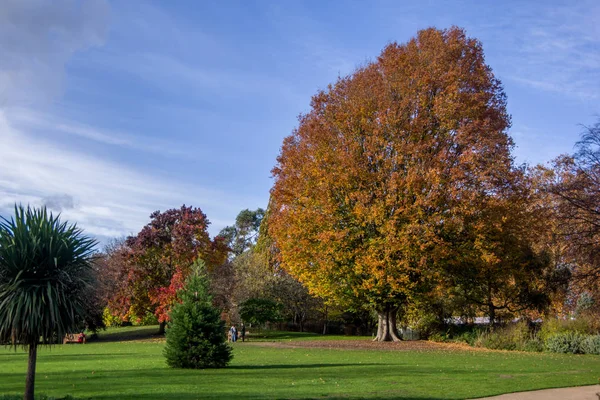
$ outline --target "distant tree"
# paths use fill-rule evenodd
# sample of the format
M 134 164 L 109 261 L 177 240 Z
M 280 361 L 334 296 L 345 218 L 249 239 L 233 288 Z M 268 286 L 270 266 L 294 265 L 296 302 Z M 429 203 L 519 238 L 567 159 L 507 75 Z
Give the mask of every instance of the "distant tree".
M 97 262 L 99 273 L 97 286 L 99 295 L 102 303 L 105 308 L 104 313 L 104 319 L 110 321 L 110 326 L 124 322 L 123 319 L 127 316 L 131 306 L 128 300 L 132 297 L 127 284 L 130 270 L 129 257 L 130 259 L 130 249 L 125 245 L 126 238 L 112 239 L 107 243 L 97 257 Z
M 235 268 L 233 264 L 230 260 L 226 260 L 225 262 L 213 268 L 208 274 L 209 282 L 209 291 L 213 299 L 213 304 L 224 312 L 230 314 L 236 303 L 235 302 L 234 295 L 236 284 Z
M 273 300 L 265 298 L 250 298 L 240 305 L 240 316 L 245 323 L 253 324 L 261 326 L 267 322 L 277 322 L 281 320 L 281 313 L 282 305 L 279 303 Z
M 322 306 L 322 301 L 309 293 L 307 288 L 295 278 L 290 275 L 285 271 L 277 268 L 269 263 L 268 253 L 260 250 L 255 246 L 235 258 L 232 263 L 235 271 L 235 286 L 233 300 L 235 304 L 240 305 L 250 298 L 266 298 L 281 304 L 281 317 L 300 325 L 300 329 L 304 330 L 305 322 L 318 313 L 318 308 Z
M 95 285 L 88 288 L 84 295 L 86 307 L 82 324 L 81 329 L 86 329 L 95 333 L 106 328 L 106 325 L 104 319 L 104 311 L 106 307 L 106 303 L 99 288 L 97 283 L 100 279 L 99 277 L 103 272 L 97 268 L 95 263 L 93 272 Z
M 319 309 L 323 306 L 322 300 L 310 294 L 305 286 L 285 271 L 280 271 L 273 279 L 270 286 L 267 290 L 268 295 L 281 305 L 281 313 L 287 318 L 300 326 L 301 332 L 304 332 L 304 327 L 307 320 L 317 315 Z
M 300 116 L 299 127 L 285 140 L 273 174 L 275 178 L 268 218 L 269 232 L 277 247 L 281 266 L 306 285 L 312 293 L 338 304 L 359 300 L 378 312 L 377 340 L 399 340 L 396 328 L 396 315 L 400 306 L 407 303 L 446 264 L 459 262 L 461 250 L 455 246 L 463 228 L 464 218 L 479 212 L 480 199 L 506 183 L 512 169 L 511 140 L 506 133 L 511 121 L 506 110 L 506 99 L 501 85 L 485 62 L 481 43 L 456 27 L 446 30 L 426 29 L 405 44 L 389 44 L 377 59 L 313 96 L 310 113 Z
M 270 288 L 272 287 L 276 278 L 276 274 L 270 267 L 264 254 L 251 250 L 238 256 L 232 261 L 235 271 L 235 303 L 240 304 L 250 298 L 258 298 L 269 297 Z
M 576 305 L 575 314 L 578 316 L 584 315 L 592 310 L 597 305 L 594 299 L 593 295 L 588 292 L 584 292 L 578 297 Z
M 234 226 L 228 226 L 221 230 L 219 236 L 223 237 L 230 248 L 233 256 L 235 257 L 240 255 L 255 244 L 258 237 L 259 228 L 265 212 L 262 208 L 259 208 L 253 211 L 247 209 L 243 210 L 236 216 L 236 222 Z
M 46 208 L 35 209 L 18 206 L 15 210 L 15 216 L 9 220 L 0 218 L 0 342 L 29 348 L 29 358 L 24 399 L 33 399 L 37 351 L 39 342 L 46 345 L 58 342 L 68 333 L 81 329 L 89 309 L 88 293 L 93 285 L 95 276 L 93 265 L 95 241 L 85 236 L 80 228 L 60 221 L 59 217 L 47 213 Z
M 562 156 L 554 161 L 554 170 L 547 188 L 557 199 L 557 216 L 563 240 L 572 264 L 577 266 L 575 273 L 577 278 L 584 279 L 590 284 L 600 284 L 600 121 L 594 125 L 587 127 L 580 140 L 576 145 L 576 152 L 571 156 Z
M 221 311 L 212 305 L 212 299 L 209 293 L 209 284 L 204 264 L 200 259 L 195 264 L 182 289 L 177 292 L 177 299 L 181 302 L 174 305 L 170 314 L 170 320 L 166 334 L 166 344 L 164 354 L 168 365 L 175 368 L 221 368 L 226 366 L 232 358 L 231 349 L 226 342 L 225 325 L 220 317 Z
M 535 194 L 530 188 L 527 177 L 519 171 L 515 171 L 515 177 L 510 184 L 482 197 L 478 212 L 465 219 L 461 237 L 457 239 L 457 245 L 462 249 L 462 256 L 459 263 L 449 264 L 444 281 L 448 292 L 465 299 L 466 303 L 474 306 L 488 315 L 492 324 L 497 320 L 498 311 L 512 316 L 528 310 L 545 311 L 550 304 L 553 292 L 557 289 L 555 269 L 546 246 L 536 247 L 536 237 L 547 228 L 548 220 L 544 218 L 543 205 L 535 199 Z

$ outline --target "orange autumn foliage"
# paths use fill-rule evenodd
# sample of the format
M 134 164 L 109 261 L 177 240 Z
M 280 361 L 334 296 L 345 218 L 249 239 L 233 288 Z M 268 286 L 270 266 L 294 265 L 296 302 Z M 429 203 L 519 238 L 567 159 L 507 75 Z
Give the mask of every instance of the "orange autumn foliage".
M 502 86 L 485 63 L 481 43 L 458 28 L 439 30 L 431 28 L 420 32 L 406 44 L 391 43 L 377 59 L 313 96 L 310 112 L 300 116 L 298 128 L 285 140 L 275 169 L 269 217 L 269 233 L 278 247 L 281 266 L 306 285 L 312 293 L 337 303 L 344 303 L 360 299 L 382 313 L 409 299 L 422 283 L 434 275 L 436 265 L 460 261 L 452 240 L 461 233 L 463 217 L 478 213 L 478 202 L 506 183 L 512 167 L 510 152 L 513 143 L 506 133 L 510 123 Z

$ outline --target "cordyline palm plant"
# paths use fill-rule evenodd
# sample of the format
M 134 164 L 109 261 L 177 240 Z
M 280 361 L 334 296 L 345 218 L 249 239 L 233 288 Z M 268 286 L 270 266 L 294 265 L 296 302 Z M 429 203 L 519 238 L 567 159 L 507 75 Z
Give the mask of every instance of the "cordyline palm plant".
M 33 399 L 37 348 L 40 343 L 46 345 L 55 343 L 63 338 L 66 333 L 73 332 L 77 329 L 85 316 L 85 293 L 93 283 L 94 277 L 92 265 L 95 241 L 83 235 L 81 229 L 60 221 L 59 217 L 48 214 L 45 208 L 33 209 L 29 207 L 15 206 L 15 217 L 10 219 L 0 218 L 0 342 L 17 347 L 29 348 L 29 357 L 24 399 Z

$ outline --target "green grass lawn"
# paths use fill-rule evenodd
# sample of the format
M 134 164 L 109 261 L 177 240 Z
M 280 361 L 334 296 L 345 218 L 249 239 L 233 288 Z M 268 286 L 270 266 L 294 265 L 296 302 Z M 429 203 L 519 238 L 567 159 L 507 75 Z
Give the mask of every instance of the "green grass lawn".
M 600 383 L 600 356 L 584 356 L 507 352 L 462 351 L 446 352 L 430 351 L 414 352 L 262 347 L 260 343 L 234 343 L 234 358 L 229 368 L 218 370 L 174 370 L 167 367 L 162 356 L 163 342 L 134 340 L 153 333 L 155 328 L 128 328 L 110 331 L 101 336 L 101 340 L 83 345 L 61 345 L 39 351 L 36 387 L 36 393 L 59 397 L 69 394 L 77 398 L 112 399 L 208 399 L 233 398 L 256 399 L 270 398 L 417 399 L 460 399 L 493 395 L 507 392 Z M 23 392 L 26 366 L 26 353 L 2 348 L 0 352 L 0 394 L 18 394 Z M 271 340 L 292 340 L 296 337 L 306 340 L 309 335 L 277 334 Z

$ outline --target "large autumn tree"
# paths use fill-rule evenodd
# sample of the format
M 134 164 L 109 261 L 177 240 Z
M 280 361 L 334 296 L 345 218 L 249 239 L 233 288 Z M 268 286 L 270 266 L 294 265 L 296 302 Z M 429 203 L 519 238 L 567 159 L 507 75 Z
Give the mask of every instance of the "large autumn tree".
M 506 132 L 510 122 L 501 85 L 485 62 L 481 43 L 458 28 L 439 30 L 431 28 L 420 32 L 407 44 L 389 44 L 377 59 L 319 92 L 312 99 L 310 112 L 300 116 L 298 128 L 285 140 L 273 174 L 275 179 L 269 216 L 269 231 L 278 248 L 281 265 L 308 287 L 311 292 L 337 303 L 361 301 L 377 311 L 379 318 L 378 340 L 398 340 L 395 317 L 398 307 L 424 288 L 423 283 L 435 277 L 437 266 L 460 261 L 453 240 L 460 235 L 465 216 L 477 214 L 481 199 L 505 184 L 512 168 L 511 141 Z
M 164 212 L 156 211 L 150 216 L 151 220 L 137 235 L 127 238 L 124 245 L 114 254 L 122 259 L 122 269 L 121 274 L 123 281 L 113 295 L 112 309 L 120 312 L 121 316 L 142 318 L 149 313 L 156 314 L 163 332 L 171 307 L 175 301 L 177 291 L 182 288 L 194 262 L 198 259 L 204 260 L 210 272 L 224 264 L 229 250 L 224 239 L 218 236 L 211 240 L 207 230 L 209 222 L 206 216 L 200 209 L 183 205 L 180 209 L 171 209 Z

